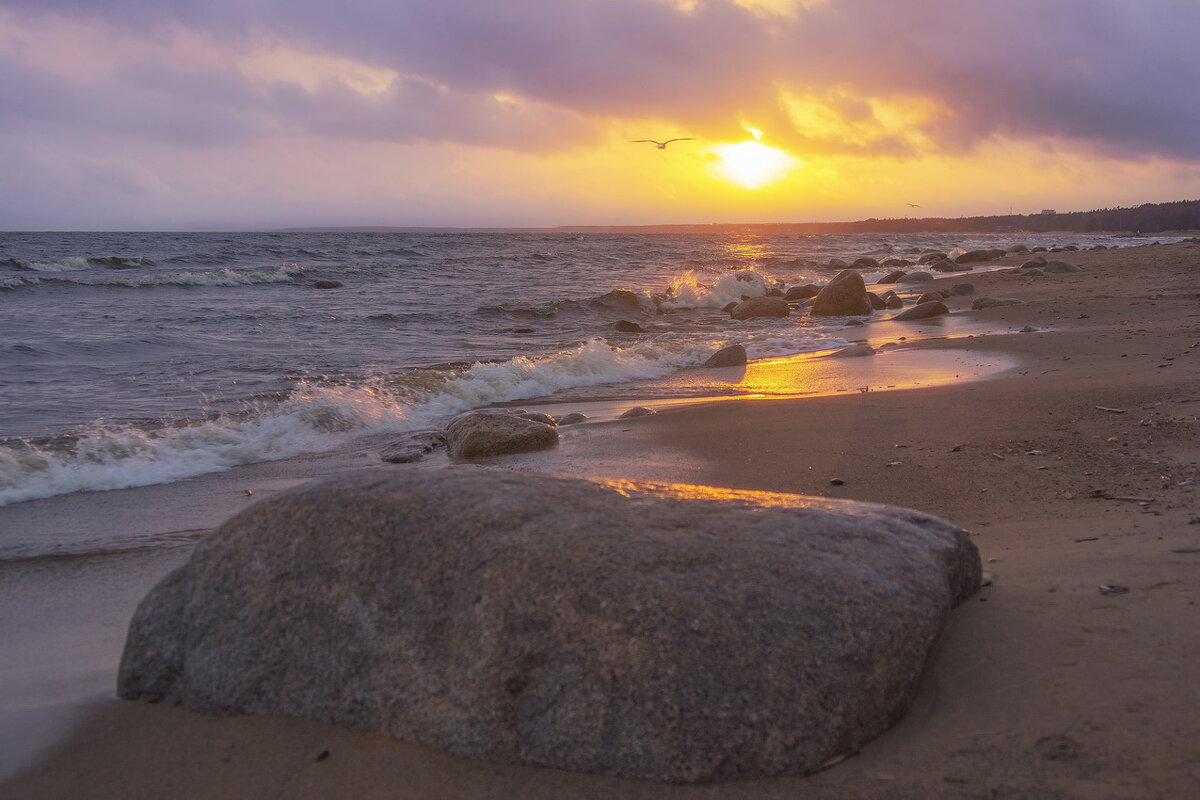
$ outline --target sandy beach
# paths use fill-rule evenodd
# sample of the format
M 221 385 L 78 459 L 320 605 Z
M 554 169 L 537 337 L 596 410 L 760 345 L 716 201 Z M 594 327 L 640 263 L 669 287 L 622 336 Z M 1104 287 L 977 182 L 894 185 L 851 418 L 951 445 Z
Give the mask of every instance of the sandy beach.
M 1200 398 L 1200 244 L 1194 243 L 1060 254 L 1085 271 L 1041 276 L 994 271 L 950 275 L 921 288 L 971 282 L 976 294 L 950 299 L 951 315 L 921 322 L 873 322 L 859 329 L 879 354 L 861 359 L 801 359 L 749 366 L 745 374 L 765 385 L 779 381 L 815 396 L 679 404 L 648 417 L 591 424 L 567 431 L 555 450 L 487 460 L 499 468 L 764 490 L 887 503 L 931 513 L 971 530 L 993 582 L 956 610 L 930 662 L 916 705 L 898 725 L 845 761 L 811 777 L 693 787 L 669 786 L 530 768 L 474 763 L 396 741 L 310 721 L 254 717 L 209 718 L 176 708 L 117 701 L 111 693 L 124 627 L 139 597 L 211 528 L 245 505 L 321 474 L 378 464 L 376 442 L 353 451 L 253 466 L 164 486 L 52 498 L 0 509 L 0 524 L 18 532 L 54 526 L 82 539 L 98 526 L 154 529 L 179 545 L 144 557 L 129 553 L 74 566 L 0 571 L 0 628 L 6 640 L 0 710 L 4 798 L 112 797 L 597 798 L 1180 798 L 1200 795 L 1200 512 L 1196 503 Z M 984 295 L 1019 298 L 1019 304 L 972 311 L 972 299 Z M 1012 255 L 997 263 L 1016 267 L 1028 256 Z

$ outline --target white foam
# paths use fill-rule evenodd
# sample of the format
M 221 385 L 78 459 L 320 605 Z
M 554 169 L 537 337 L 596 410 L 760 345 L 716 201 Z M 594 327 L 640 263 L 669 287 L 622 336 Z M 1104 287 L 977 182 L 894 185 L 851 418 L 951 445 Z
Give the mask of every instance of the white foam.
M 303 274 L 304 268 L 293 263 L 273 269 L 238 272 L 228 268 L 202 272 L 155 273 L 132 275 L 106 275 L 56 279 L 61 281 L 96 286 L 140 287 L 169 285 L 186 286 L 239 286 L 269 283 L 287 282 Z
M 559 390 L 664 377 L 684 367 L 700 365 L 724 341 L 665 337 L 622 349 L 595 338 L 575 348 L 542 357 L 524 357 L 501 363 L 481 363 L 417 392 L 400 395 L 386 388 L 383 379 L 372 379 L 355 386 L 321 386 L 302 383 L 280 404 L 253 406 L 240 416 L 224 416 L 188 427 L 147 430 L 124 426 L 99 426 L 82 436 L 70 452 L 55 452 L 34 446 L 0 447 L 0 505 L 84 490 L 108 490 L 169 482 L 245 464 L 281 459 L 304 453 L 333 450 L 357 435 L 412 430 L 440 425 L 457 413 L 489 404 L 540 397 Z M 799 328 L 792 332 L 746 331 L 742 340 L 752 357 L 767 357 L 838 346 L 842 340 L 826 340 Z
M 688 271 L 672 281 L 670 289 L 670 299 L 663 301 L 660 307 L 665 309 L 722 308 L 731 302 L 740 302 L 744 296 L 763 296 L 766 290 L 766 279 L 754 270 L 742 270 L 723 274 L 712 284 L 703 282 L 696 271 Z
M 90 266 L 86 258 L 80 257 L 70 257 L 59 260 L 31 261 L 22 261 L 18 262 L 22 268 L 38 272 L 46 272 L 50 273 L 61 272 L 69 272 L 85 270 Z

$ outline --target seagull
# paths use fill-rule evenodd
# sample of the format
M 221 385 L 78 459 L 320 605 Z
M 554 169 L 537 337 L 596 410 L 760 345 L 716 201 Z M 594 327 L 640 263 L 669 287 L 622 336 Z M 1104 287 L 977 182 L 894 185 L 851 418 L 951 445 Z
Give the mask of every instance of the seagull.
M 679 137 L 660 142 L 652 139 L 631 140 L 631 143 L 642 143 L 644 142 L 656 144 L 657 149 L 666 149 L 667 144 L 677 141 L 681 141 L 694 140 L 694 137 Z
M 920 208 L 921 206 L 917 204 L 911 203 L 906 203 L 907 206 L 915 208 Z

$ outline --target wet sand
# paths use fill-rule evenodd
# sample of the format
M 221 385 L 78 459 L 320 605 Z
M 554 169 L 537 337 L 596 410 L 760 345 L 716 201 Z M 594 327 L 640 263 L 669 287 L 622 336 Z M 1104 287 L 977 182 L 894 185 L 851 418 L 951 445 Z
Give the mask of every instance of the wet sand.
M 653 416 L 567 428 L 558 449 L 489 461 L 495 467 L 782 491 L 890 503 L 933 513 L 972 530 L 994 583 L 957 610 L 934 655 L 917 703 L 904 720 L 852 758 L 816 776 L 701 787 L 672 787 L 529 768 L 472 763 L 378 737 L 308 721 L 262 718 L 212 719 L 178 709 L 116 701 L 110 696 L 123 627 L 134 599 L 187 550 L 113 556 L 112 569 L 90 564 L 86 575 L 54 585 L 23 572 L 0 572 L 0 630 L 20 647 L 4 649 L 3 742 L 26 743 L 3 761 L 14 776 L 0 787 L 3 797 L 188 797 L 760 798 L 1173 798 L 1200 795 L 1200 579 L 1200 518 L 1195 501 L 1200 403 L 1200 307 L 1197 303 L 1200 244 L 1061 254 L 1087 271 L 1039 278 L 992 273 L 954 275 L 938 283 L 974 282 L 977 293 L 1021 298 L 1024 304 L 972 312 L 970 296 L 949 302 L 954 313 L 946 322 L 869 324 L 862 337 L 891 347 L 851 365 L 823 362 L 825 396 L 678 405 Z M 0 509 L 0 524 L 59 527 L 78 537 L 97 524 L 151 525 L 164 532 L 202 531 L 249 502 L 311 476 L 375 463 L 369 443 L 360 451 L 253 467 L 167 486 L 59 498 Z M 951 370 L 1016 357 L 1017 366 L 980 381 L 956 380 L 944 369 L 920 389 L 861 391 L 884 372 L 931 349 Z M 763 371 L 796 372 L 798 363 L 750 367 L 760 384 Z M 30 761 L 32 750 L 52 740 L 42 759 Z M 956 338 L 911 340 L 941 330 Z

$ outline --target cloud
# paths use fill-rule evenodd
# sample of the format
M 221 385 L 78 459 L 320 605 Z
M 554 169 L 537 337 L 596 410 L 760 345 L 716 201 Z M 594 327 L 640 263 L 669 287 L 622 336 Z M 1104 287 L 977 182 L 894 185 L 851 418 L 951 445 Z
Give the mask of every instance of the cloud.
M 232 57 L 276 41 L 318 56 L 344 59 L 401 76 L 386 96 L 368 97 L 347 85 L 250 87 L 228 75 L 171 73 L 166 63 L 148 63 L 121 85 L 129 92 L 151 91 L 153 82 L 224 118 L 240 136 L 239 125 L 300 125 L 329 136 L 445 139 L 508 148 L 546 147 L 594 138 L 596 119 L 656 120 L 705 137 L 728 136 L 747 120 L 803 153 L 873 153 L 901 157 L 933 152 L 963 152 L 992 137 L 1069 139 L 1108 154 L 1200 159 L 1200 102 L 1179 88 L 1179 81 L 1200 73 L 1200 51 L 1188 40 L 1200 26 L 1200 7 L 1190 0 L 1008 0 L 1003 3 L 965 3 L 960 0 L 833 0 L 817 3 L 737 3 L 727 0 L 669 3 L 662 0 L 408 0 L 392 3 L 295 0 L 162 2 L 158 0 L 2 0 L 0 7 L 19 10 L 23 19 L 56 14 L 96 20 L 161 41 L 179 29 L 204 35 Z M 796 95 L 825 127 L 796 112 Z M 925 114 L 896 114 L 907 105 L 922 108 Z

